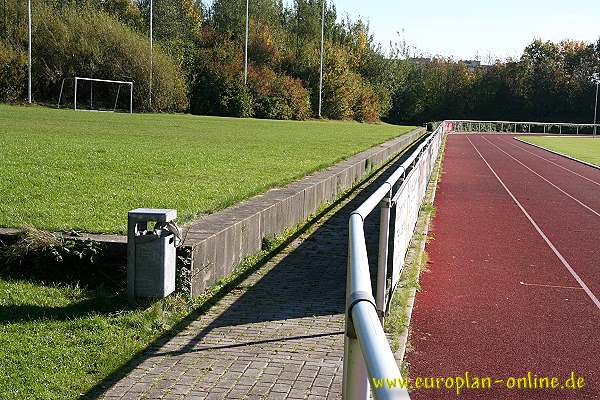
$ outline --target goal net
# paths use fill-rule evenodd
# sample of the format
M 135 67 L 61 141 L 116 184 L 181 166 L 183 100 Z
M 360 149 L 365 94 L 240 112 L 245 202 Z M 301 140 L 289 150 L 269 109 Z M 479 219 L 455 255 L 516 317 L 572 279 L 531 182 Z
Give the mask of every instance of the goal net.
M 80 77 L 75 77 L 71 78 L 65 78 L 62 82 L 57 105 L 58 108 L 71 108 L 75 110 L 126 112 L 132 113 L 133 107 L 133 82 L 129 81 L 112 80 Z

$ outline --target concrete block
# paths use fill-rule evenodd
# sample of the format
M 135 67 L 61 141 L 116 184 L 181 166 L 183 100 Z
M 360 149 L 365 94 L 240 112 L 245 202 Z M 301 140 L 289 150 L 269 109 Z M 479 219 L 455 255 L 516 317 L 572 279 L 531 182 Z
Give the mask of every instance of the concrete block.
M 274 203 L 264 209 L 261 213 L 261 227 L 263 234 L 263 236 L 267 236 L 278 235 L 280 232 L 277 227 L 277 215 L 276 211 L 277 207 Z
M 348 186 L 347 181 L 348 183 L 348 171 L 349 170 L 345 169 L 343 170 L 338 172 L 335 176 L 335 190 L 336 194 L 339 194 L 343 192 Z
M 232 224 L 232 229 L 231 233 L 232 237 L 230 240 L 232 242 L 231 249 L 231 262 L 234 269 L 239 263 L 243 260 L 245 256 L 243 252 L 242 245 L 242 226 L 239 222 L 235 222 L 237 223 Z
M 324 201 L 323 195 L 324 191 L 324 181 L 322 180 L 317 182 L 316 182 L 314 186 L 314 191 L 315 199 L 314 197 L 315 204 L 311 213 L 312 214 L 314 214 Z
M 192 281 L 192 295 L 197 296 L 201 295 L 205 289 L 217 281 L 215 273 L 216 245 L 215 236 L 211 236 L 195 244 L 193 248 Z
M 222 230 L 219 233 L 215 234 L 215 267 L 214 269 L 216 276 L 226 276 L 232 271 L 233 247 L 233 227 L 230 225 L 229 227 Z
M 316 211 L 317 206 L 318 202 L 317 193 L 317 187 L 318 183 L 315 183 L 308 187 L 304 191 L 304 198 L 302 214 L 302 219 L 305 220 L 312 214 Z
M 255 253 L 261 249 L 262 243 L 262 236 L 260 230 L 260 213 L 255 213 L 254 215 L 250 216 L 239 222 L 241 235 L 241 245 L 242 253 L 248 256 Z
M 306 188 L 305 190 L 294 195 L 290 199 L 290 215 L 288 223 L 284 229 L 290 227 L 290 228 L 295 226 L 306 220 L 307 216 L 305 218 L 305 210 L 306 192 Z
M 329 176 L 325 182 L 326 194 L 326 200 L 329 202 L 333 202 L 336 198 L 338 194 L 336 190 L 336 183 L 335 176 Z
M 276 218 L 275 225 L 279 233 L 282 233 L 284 229 L 291 220 L 291 201 L 289 196 L 288 196 L 280 200 L 276 207 Z

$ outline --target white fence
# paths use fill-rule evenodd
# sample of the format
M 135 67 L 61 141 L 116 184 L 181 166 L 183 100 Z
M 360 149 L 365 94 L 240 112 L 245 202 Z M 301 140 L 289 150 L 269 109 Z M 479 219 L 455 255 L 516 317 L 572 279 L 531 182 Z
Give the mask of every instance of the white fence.
M 541 133 L 546 134 L 595 135 L 597 129 L 600 125 L 598 124 L 589 124 L 532 122 L 504 121 L 489 121 L 467 120 L 446 120 L 444 123 L 445 130 L 449 133 L 507 133 L 518 134 Z
M 433 170 L 438 156 L 445 125 L 441 124 L 363 204 L 351 214 L 350 221 L 346 309 L 346 324 L 344 358 L 343 397 L 347 400 L 351 399 L 364 400 L 369 398 L 370 379 L 383 380 L 384 385 L 378 388 L 372 388 L 372 394 L 375 399 L 409 399 L 408 390 L 397 384 L 404 382 L 382 327 L 388 297 L 393 292 L 388 290 L 388 257 L 391 214 L 395 213 L 392 253 L 393 254 L 391 288 L 396 285 L 403 267 L 405 258 L 417 221 L 420 208 Z M 373 298 L 368 257 L 363 226 L 365 220 L 377 206 L 381 206 L 380 223 L 377 286 L 377 301 Z M 397 383 L 395 387 L 388 385 L 388 381 Z

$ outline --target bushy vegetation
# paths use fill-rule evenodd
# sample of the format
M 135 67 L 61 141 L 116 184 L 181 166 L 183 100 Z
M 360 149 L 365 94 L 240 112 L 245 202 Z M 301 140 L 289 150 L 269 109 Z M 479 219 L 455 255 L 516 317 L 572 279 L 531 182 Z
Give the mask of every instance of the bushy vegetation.
M 493 63 L 476 68 L 468 68 L 465 63 L 444 59 L 399 60 L 394 62 L 395 75 L 398 81 L 393 97 L 393 105 L 389 117 L 390 122 L 419 122 L 452 118 L 466 118 L 490 120 L 516 120 L 590 122 L 593 117 L 595 88 L 590 81 L 592 73 L 600 70 L 600 40 L 596 43 L 565 41 L 558 43 L 535 40 L 525 48 L 520 59 Z
M 196 114 L 302 120 L 318 114 L 321 19 L 322 0 L 295 0 L 287 6 L 281 0 L 250 0 L 249 66 L 248 83 L 244 83 L 245 0 L 214 0 L 208 7 L 199 0 L 157 1 L 154 5 L 154 73 L 152 107 L 148 100 L 149 50 L 147 37 L 149 32 L 149 0 L 91 0 L 84 2 L 72 0 L 34 0 L 34 98 L 39 101 L 55 101 L 61 78 L 74 75 L 136 80 L 135 109 L 141 111 L 189 111 Z M 387 54 L 376 44 L 367 24 L 359 20 L 339 19 L 334 5 L 328 4 L 325 15 L 325 47 L 323 104 L 322 115 L 327 118 L 414 124 L 447 118 L 587 121 L 592 112 L 593 88 L 588 79 L 592 71 L 600 69 L 600 41 L 596 44 L 568 41 L 554 43 L 537 40 L 529 45 L 518 60 L 508 60 L 477 68 L 471 68 L 461 61 L 438 58 L 410 58 L 404 42 Z M 26 27 L 24 2 L 8 2 L 3 9 L 5 29 L 0 34 L 0 101 L 14 101 L 24 97 Z
M 27 79 L 27 65 L 26 54 L 6 45 L 0 41 L 0 101 L 5 102 L 16 102 L 23 98 L 26 91 Z
M 56 96 L 57 88 L 63 77 L 84 76 L 126 80 L 132 80 L 135 86 L 134 101 L 138 110 L 148 110 L 149 76 L 148 54 L 149 50 L 147 41 L 118 22 L 106 13 L 88 9 L 65 8 L 58 17 L 52 8 L 39 6 L 34 33 L 36 38 L 34 42 L 34 67 L 37 73 L 36 93 L 47 100 Z M 164 53 L 158 48 L 153 57 L 153 91 L 152 106 L 155 111 L 181 111 L 187 109 L 187 90 L 182 70 Z
M 136 85 L 134 102 L 136 110 L 175 111 L 188 110 L 197 114 L 303 120 L 316 115 L 318 99 L 321 2 L 313 0 L 298 0 L 287 8 L 279 0 L 251 0 L 248 84 L 243 83 L 245 4 L 242 0 L 216 0 L 209 8 L 194 0 L 180 0 L 154 3 L 154 37 L 158 47 L 155 52 L 152 106 L 148 102 L 149 49 L 146 40 L 149 29 L 149 1 L 93 0 L 85 3 L 48 0 L 36 0 L 34 4 L 34 98 L 39 101 L 53 102 L 56 98 L 62 78 L 76 75 L 114 79 L 133 79 Z M 369 34 L 367 26 L 360 21 L 337 22 L 336 8 L 332 6 L 326 10 L 327 55 L 325 63 L 323 116 L 334 119 L 354 119 L 362 121 L 377 121 L 389 108 L 389 96 L 384 89 L 383 69 L 373 66 L 373 60 L 384 60 Z M 5 5 L 9 23 L 2 39 L 7 49 L 1 48 L 0 70 L 9 69 L 20 72 L 10 64 L 21 59 L 26 43 L 25 23 L 22 4 Z M 3 95 L 2 100 L 11 101 L 22 97 L 23 91 L 13 92 Z M 13 86 L 19 90 L 22 86 L 22 76 L 20 83 Z
M 149 90 L 149 67 L 148 63 L 150 51 L 148 41 L 138 33 L 123 24 L 115 17 L 99 9 L 66 5 L 59 9 L 43 3 L 36 3 L 33 30 L 33 96 L 37 101 L 56 103 L 61 83 L 64 78 L 79 76 L 133 81 L 135 86 L 134 95 L 135 108 L 140 111 L 149 110 L 148 94 Z M 158 46 L 154 51 L 153 64 L 153 82 L 152 110 L 167 112 L 184 111 L 188 109 L 187 87 L 184 74 L 180 67 Z M 6 101 L 16 101 L 26 90 L 26 61 L 24 52 L 16 49 L 24 49 L 24 32 L 20 31 L 0 42 L 0 79 L 11 80 L 16 83 L 0 93 L 0 99 Z M 72 90 L 67 94 L 72 96 Z

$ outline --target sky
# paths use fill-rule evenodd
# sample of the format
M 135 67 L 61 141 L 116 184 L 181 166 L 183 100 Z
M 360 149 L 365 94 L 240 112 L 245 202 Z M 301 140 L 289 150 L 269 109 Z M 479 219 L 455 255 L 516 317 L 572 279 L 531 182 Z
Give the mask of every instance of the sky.
M 423 0 L 418 1 L 388 0 L 327 0 L 335 3 L 339 14 L 347 14 L 354 18 L 360 17 L 369 22 L 376 41 L 381 43 L 384 49 L 389 49 L 390 40 L 397 42 L 403 37 L 409 45 L 416 48 L 425 55 L 453 56 L 458 59 L 473 59 L 477 57 L 484 62 L 498 58 L 503 59 L 509 57 L 518 58 L 525 47 L 535 38 L 554 41 L 572 39 L 596 42 L 600 36 L 600 0 Z

